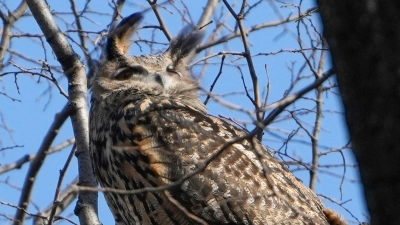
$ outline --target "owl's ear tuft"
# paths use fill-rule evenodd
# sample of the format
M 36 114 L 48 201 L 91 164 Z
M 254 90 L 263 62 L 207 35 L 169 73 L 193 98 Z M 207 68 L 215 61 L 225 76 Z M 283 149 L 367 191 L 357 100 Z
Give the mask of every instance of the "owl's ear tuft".
M 171 40 L 170 46 L 168 50 L 167 51 L 170 55 L 174 63 L 177 64 L 179 63 L 194 51 L 196 47 L 202 40 L 204 36 L 204 30 L 199 30 L 196 26 L 192 25 L 187 25 L 187 26 L 183 28 L 175 38 Z
M 111 60 L 119 57 L 123 55 L 128 51 L 131 44 L 132 43 L 130 39 L 133 34 L 137 29 L 138 26 L 143 18 L 143 13 L 134 13 L 120 21 L 118 25 L 113 28 L 110 28 L 110 32 L 109 32 L 105 50 L 107 60 Z

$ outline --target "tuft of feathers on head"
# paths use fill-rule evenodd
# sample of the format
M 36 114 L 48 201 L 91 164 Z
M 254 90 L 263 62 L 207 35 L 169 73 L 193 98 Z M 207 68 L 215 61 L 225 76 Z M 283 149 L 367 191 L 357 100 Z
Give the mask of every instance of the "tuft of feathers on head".
M 205 33 L 204 30 L 200 30 L 195 26 L 190 24 L 183 28 L 179 33 L 173 40 L 171 40 L 170 46 L 167 52 L 169 52 L 172 59 L 175 64 L 177 64 L 195 50 L 196 46 L 199 45 L 203 38 Z
M 130 39 L 135 31 L 136 31 L 138 26 L 143 18 L 143 14 L 139 12 L 140 13 L 134 13 L 129 16 L 122 19 L 120 23 L 116 26 L 111 28 L 108 37 L 106 45 L 106 55 L 105 60 L 112 60 L 120 57 L 127 53 L 131 44 L 132 43 Z

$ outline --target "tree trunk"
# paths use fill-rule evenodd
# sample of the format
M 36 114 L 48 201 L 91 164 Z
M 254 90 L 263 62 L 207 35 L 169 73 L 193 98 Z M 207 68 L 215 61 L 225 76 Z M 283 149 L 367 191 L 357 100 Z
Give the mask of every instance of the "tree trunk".
M 334 1 L 318 0 L 319 7 L 324 27 L 325 36 L 330 46 L 333 61 L 346 114 L 346 120 L 353 147 L 354 153 L 360 167 L 361 179 L 364 185 L 364 190 L 368 208 L 371 216 L 371 224 L 400 224 L 400 1 L 396 0 L 387 1 L 379 0 L 360 1 L 338 0 Z

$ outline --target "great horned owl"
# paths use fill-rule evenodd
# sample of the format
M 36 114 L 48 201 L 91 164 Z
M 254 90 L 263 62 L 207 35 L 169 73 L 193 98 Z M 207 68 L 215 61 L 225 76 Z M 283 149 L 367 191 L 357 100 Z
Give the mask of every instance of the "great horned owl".
M 103 58 L 92 85 L 92 97 L 90 121 L 90 147 L 93 166 L 98 180 L 101 186 L 120 190 L 135 190 L 147 187 L 160 187 L 173 184 L 190 174 L 189 178 L 178 184 L 161 191 L 148 191 L 137 194 L 121 194 L 110 192 L 105 193 L 106 200 L 115 218 L 116 224 L 163 224 L 178 224 L 182 225 L 209 224 L 329 224 L 323 212 L 323 205 L 315 194 L 294 177 L 292 173 L 255 139 L 248 137 L 229 145 L 230 140 L 247 135 L 245 131 L 221 119 L 208 115 L 205 106 L 199 99 L 198 85 L 189 72 L 187 57 L 201 41 L 203 34 L 192 26 L 185 27 L 171 42 L 169 49 L 164 54 L 156 55 L 126 56 L 130 44 L 129 40 L 142 18 L 142 14 L 136 13 L 122 20 L 116 28 L 111 31 L 107 41 Z

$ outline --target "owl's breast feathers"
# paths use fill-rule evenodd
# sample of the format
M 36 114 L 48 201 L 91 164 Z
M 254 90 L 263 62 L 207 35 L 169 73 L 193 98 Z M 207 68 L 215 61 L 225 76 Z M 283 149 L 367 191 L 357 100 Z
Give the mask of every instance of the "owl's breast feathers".
M 157 187 L 170 184 L 195 171 L 202 170 L 178 185 L 163 191 L 155 192 L 146 192 L 134 195 L 120 195 L 110 192 L 106 193 L 107 202 L 121 224 L 128 224 L 138 220 L 144 224 L 287 224 L 328 224 L 322 212 L 323 206 L 315 194 L 294 177 L 292 173 L 255 139 L 249 137 L 237 142 L 222 150 L 221 149 L 225 144 L 234 138 L 245 136 L 245 132 L 223 120 L 208 115 L 194 107 L 184 103 L 178 99 L 157 97 L 147 97 L 142 99 L 128 100 L 116 109 L 109 111 L 108 115 L 96 116 L 96 112 L 92 112 L 91 120 L 92 138 L 91 148 L 95 166 L 101 186 L 130 190 L 146 187 Z M 203 169 L 205 163 L 209 157 L 214 156 L 217 151 L 221 152 Z M 107 116 L 109 121 L 99 120 Z

